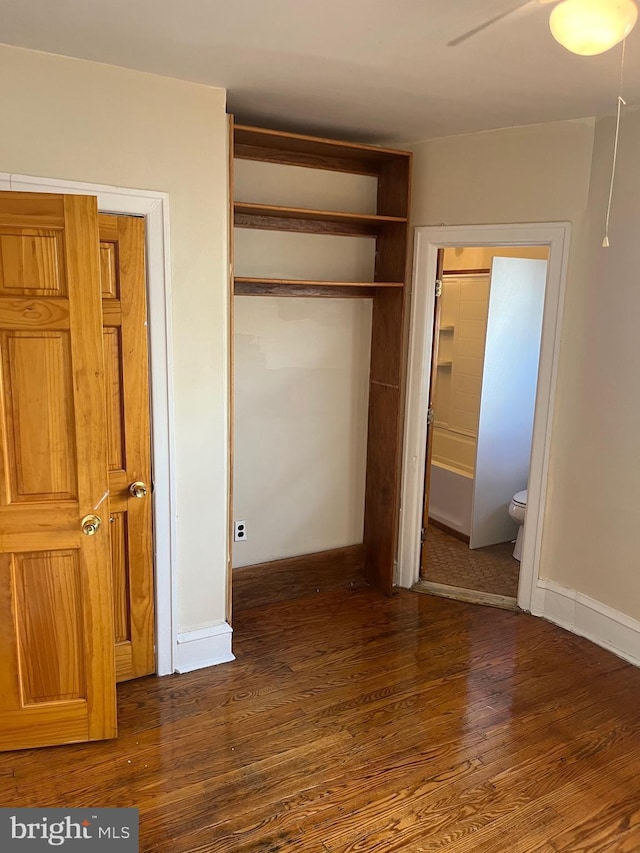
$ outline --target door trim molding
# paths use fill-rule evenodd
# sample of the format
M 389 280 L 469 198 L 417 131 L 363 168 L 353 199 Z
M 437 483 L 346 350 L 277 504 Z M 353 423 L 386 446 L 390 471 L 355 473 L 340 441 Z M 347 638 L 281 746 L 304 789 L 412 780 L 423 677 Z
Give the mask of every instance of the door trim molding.
M 100 213 L 144 216 L 145 222 L 151 399 L 151 422 L 153 482 L 155 602 L 156 614 L 156 671 L 159 676 L 174 673 L 177 657 L 177 605 L 175 502 L 176 497 L 172 329 L 169 223 L 169 197 L 167 193 L 124 188 L 113 186 L 13 174 L 0 174 L 0 189 L 27 192 L 96 195 Z
M 414 272 L 412 284 L 407 396 L 403 458 L 403 471 L 398 560 L 396 584 L 409 589 L 419 578 L 420 542 L 427 426 L 427 403 L 429 395 L 432 322 L 435 294 L 432 284 L 436 279 L 437 249 L 458 246 L 550 246 L 532 446 L 531 465 L 528 490 L 527 520 L 523 540 L 518 606 L 530 612 L 538 584 L 543 523 L 547 493 L 550 445 L 557 380 L 558 359 L 571 226 L 568 222 L 415 227 Z

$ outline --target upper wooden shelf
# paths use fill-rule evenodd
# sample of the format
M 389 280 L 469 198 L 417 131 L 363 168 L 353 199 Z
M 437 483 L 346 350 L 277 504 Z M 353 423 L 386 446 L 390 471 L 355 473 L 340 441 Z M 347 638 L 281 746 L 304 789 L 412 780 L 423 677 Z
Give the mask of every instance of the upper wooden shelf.
M 402 161 L 410 162 L 410 152 L 298 134 L 240 125 L 234 125 L 234 156 L 238 158 L 360 174 L 380 176 L 391 163 Z
M 333 234 L 351 236 L 356 235 L 375 236 L 391 225 L 406 225 L 406 218 L 390 216 L 362 214 L 334 211 L 277 206 L 254 203 L 234 202 L 234 223 L 236 227 L 270 230 Z
M 380 282 L 328 281 L 293 279 L 260 278 L 236 276 L 234 280 L 234 295 L 272 295 L 295 296 L 363 297 L 370 297 L 381 288 L 403 288 L 404 282 Z

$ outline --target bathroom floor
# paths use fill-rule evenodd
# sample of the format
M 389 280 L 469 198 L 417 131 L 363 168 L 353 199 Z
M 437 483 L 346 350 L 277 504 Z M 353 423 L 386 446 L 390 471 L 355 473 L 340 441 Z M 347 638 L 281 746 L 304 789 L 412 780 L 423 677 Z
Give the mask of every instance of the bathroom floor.
M 513 543 L 504 543 L 479 549 L 470 550 L 467 544 L 429 523 L 427 530 L 426 545 L 426 566 L 422 578 L 432 582 L 510 597 L 517 597 L 520 563 L 512 557 Z

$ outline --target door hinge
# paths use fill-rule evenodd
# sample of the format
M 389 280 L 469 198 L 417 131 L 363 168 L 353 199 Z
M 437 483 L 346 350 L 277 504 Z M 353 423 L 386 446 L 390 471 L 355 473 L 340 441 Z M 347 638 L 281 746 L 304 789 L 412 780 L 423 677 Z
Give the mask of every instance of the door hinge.
M 436 298 L 437 298 L 441 297 L 442 293 L 443 283 L 441 279 L 436 279 L 435 284 L 435 294 Z
M 427 414 L 427 425 L 429 426 L 433 423 L 434 419 L 434 410 L 433 406 L 429 406 Z
M 420 539 L 420 543 L 422 546 L 425 542 L 425 528 L 423 527 L 421 528 Z

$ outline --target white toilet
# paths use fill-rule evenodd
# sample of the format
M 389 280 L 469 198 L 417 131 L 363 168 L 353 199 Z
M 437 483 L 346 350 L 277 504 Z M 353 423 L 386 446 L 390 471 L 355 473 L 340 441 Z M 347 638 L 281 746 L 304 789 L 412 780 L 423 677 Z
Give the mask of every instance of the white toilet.
M 510 516 L 519 526 L 518 532 L 513 553 L 513 557 L 520 562 L 521 559 L 522 541 L 527 502 L 527 490 L 525 489 L 516 493 L 511 500 L 508 511 Z

